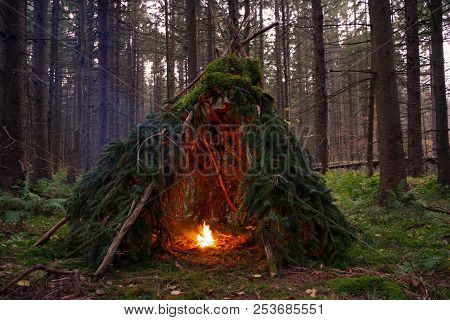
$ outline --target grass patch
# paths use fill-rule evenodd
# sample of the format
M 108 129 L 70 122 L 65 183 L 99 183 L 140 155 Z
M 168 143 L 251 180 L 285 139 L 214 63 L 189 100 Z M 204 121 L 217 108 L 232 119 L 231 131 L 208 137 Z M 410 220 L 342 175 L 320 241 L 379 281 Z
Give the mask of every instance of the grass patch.
M 86 295 L 91 298 L 129 299 L 312 299 L 356 298 L 385 299 L 422 299 L 424 294 L 419 287 L 413 287 L 408 280 L 420 275 L 427 287 L 429 298 L 440 299 L 450 299 L 448 248 L 449 235 L 449 218 L 445 215 L 423 209 L 418 203 L 450 207 L 450 198 L 447 190 L 440 189 L 435 182 L 435 175 L 429 174 L 420 178 L 408 178 L 409 192 L 415 199 L 408 205 L 403 204 L 396 208 L 377 207 L 374 200 L 378 187 L 378 177 L 367 178 L 364 170 L 336 170 L 327 172 L 325 178 L 340 209 L 346 213 L 347 218 L 358 231 L 358 241 L 351 246 L 338 272 L 316 263 L 302 265 L 305 269 L 301 274 L 295 269 L 284 272 L 279 277 L 271 278 L 266 269 L 264 257 L 254 252 L 236 252 L 227 257 L 218 257 L 214 265 L 202 265 L 193 258 L 187 262 L 178 264 L 170 257 L 142 260 L 137 264 L 120 267 L 109 273 Z M 11 227 L 11 233 L 0 233 L 0 285 L 34 264 L 41 263 L 60 269 L 79 269 L 89 272 L 93 272 L 79 256 L 65 257 L 74 249 L 67 244 L 68 228 L 62 227 L 44 247 L 32 248 L 32 244 L 64 215 L 62 211 L 54 210 L 49 212 L 29 210 L 27 214 L 18 221 L 0 225 L 0 232 L 3 226 Z M 11 212 L 30 208 L 30 198 L 0 194 L 0 205 L 7 206 Z M 55 191 L 64 180 L 62 175 L 58 176 L 59 182 L 43 183 L 36 189 L 28 189 L 33 194 L 46 201 L 46 194 L 64 198 L 65 190 L 62 194 Z M 360 268 L 378 272 L 383 278 L 359 272 L 357 278 L 350 268 Z M 32 283 L 44 283 L 41 273 L 29 278 Z M 107 293 L 101 296 L 96 296 L 95 289 L 105 289 Z M 315 298 L 307 293 L 307 289 L 317 289 Z M 6 216 L 2 210 L 0 224 Z M 173 291 L 181 293 L 173 295 Z
M 400 300 L 405 299 L 405 295 L 403 291 L 396 283 L 384 278 L 372 276 L 360 276 L 362 277 L 350 278 L 340 278 L 331 280 L 330 283 L 331 288 L 337 293 L 347 295 L 364 296 L 370 299 L 377 298 L 393 300 Z

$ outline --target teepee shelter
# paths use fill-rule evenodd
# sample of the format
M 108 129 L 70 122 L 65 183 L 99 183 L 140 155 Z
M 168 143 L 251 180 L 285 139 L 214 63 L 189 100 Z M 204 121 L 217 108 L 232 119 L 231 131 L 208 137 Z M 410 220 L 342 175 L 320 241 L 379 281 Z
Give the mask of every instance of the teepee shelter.
M 264 91 L 262 72 L 258 60 L 242 56 L 240 39 L 234 38 L 228 52 L 208 65 L 198 78 L 172 101 L 167 111 L 151 114 L 127 140 L 109 144 L 96 168 L 85 174 L 77 185 L 67 207 L 67 217 L 45 235 L 44 241 L 62 224 L 69 222 L 71 242 L 97 270 L 99 276 L 120 256 L 137 261 L 144 255 L 160 252 L 179 250 L 207 255 L 210 250 L 231 250 L 250 241 L 257 242 L 266 255 L 269 269 L 273 275 L 281 264 L 297 264 L 306 259 L 332 260 L 341 255 L 355 238 L 354 232 L 334 203 L 330 193 L 321 177 L 313 171 L 309 157 L 298 139 L 273 109 L 274 99 Z
M 329 260 L 334 258 L 345 250 L 354 238 L 354 232 L 333 202 L 330 192 L 321 177 L 313 171 L 310 161 L 297 138 L 273 111 L 273 98 L 262 89 L 262 74 L 257 60 L 232 55 L 228 55 L 211 62 L 193 89 L 181 98 L 167 111 L 150 115 L 127 140 L 111 143 L 106 149 L 102 159 L 96 168 L 86 174 L 77 185 L 68 205 L 67 216 L 71 232 L 72 241 L 94 266 L 100 266 L 96 274 L 102 274 L 118 252 L 137 260 L 143 254 L 167 250 L 180 246 L 184 249 L 200 250 L 210 242 L 211 250 L 221 250 L 220 245 L 210 232 L 209 225 L 221 230 L 233 229 L 239 242 L 250 238 L 257 239 L 265 250 L 270 270 L 274 273 L 278 264 L 297 263 L 306 258 Z M 189 229 L 194 230 L 200 225 L 203 229 L 194 237 Z

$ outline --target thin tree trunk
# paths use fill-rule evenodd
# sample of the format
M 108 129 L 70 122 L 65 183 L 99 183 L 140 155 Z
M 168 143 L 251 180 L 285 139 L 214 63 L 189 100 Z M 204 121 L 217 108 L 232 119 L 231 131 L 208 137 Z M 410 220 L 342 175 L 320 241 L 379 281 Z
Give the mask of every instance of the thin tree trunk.
M 316 154 L 315 157 L 316 165 L 321 168 L 322 173 L 326 171 L 328 166 L 328 135 L 327 131 L 328 123 L 328 105 L 326 89 L 326 77 L 325 58 L 323 34 L 323 17 L 321 0 L 312 0 L 312 13 L 314 32 L 314 46 L 315 50 L 314 54 L 315 96 L 315 106 L 316 110 L 315 115 L 315 131 L 314 135 L 315 139 Z
M 420 176 L 423 172 L 423 156 L 422 141 L 421 118 L 420 70 L 419 42 L 418 29 L 417 0 L 405 0 L 405 10 L 406 26 L 405 30 L 406 36 L 407 60 L 407 99 L 408 121 L 408 171 L 410 175 L 415 177 Z
M 433 79 L 433 98 L 435 102 L 436 128 L 436 149 L 438 164 L 438 175 L 437 180 L 440 185 L 445 186 L 450 186 L 450 168 L 448 128 L 448 114 L 446 96 L 444 53 L 443 52 L 442 1 L 440 0 L 430 0 L 429 4 L 431 13 L 431 64 Z
M 389 0 L 369 0 L 369 8 L 371 27 L 373 62 L 373 66 L 375 74 L 375 96 L 378 120 L 379 149 L 380 171 L 380 180 L 379 201 L 384 202 L 390 193 L 394 191 L 406 176 L 402 133 L 400 121 L 400 116 L 394 57 L 393 33 L 390 15 L 390 5 Z
M 48 8 L 48 0 L 36 0 L 33 15 L 33 37 L 32 60 L 32 111 L 32 125 L 33 161 L 33 179 L 36 180 L 43 178 L 50 178 L 52 174 L 51 161 L 51 157 L 49 152 L 48 129 L 49 103 L 49 91 L 48 84 L 49 80 L 48 71 L 47 42 Z
M 23 93 L 26 55 L 25 46 L 25 31 L 26 27 L 25 23 L 26 1 L 7 0 L 0 2 L 0 10 L 1 14 L 0 23 L 0 49 L 2 53 L 0 56 L 0 139 L 1 143 L 0 154 L 0 189 L 5 190 L 12 190 L 14 185 L 24 180 L 25 176 L 24 171 L 25 151 L 22 143 L 25 139 L 22 120 L 25 114 L 25 94 Z

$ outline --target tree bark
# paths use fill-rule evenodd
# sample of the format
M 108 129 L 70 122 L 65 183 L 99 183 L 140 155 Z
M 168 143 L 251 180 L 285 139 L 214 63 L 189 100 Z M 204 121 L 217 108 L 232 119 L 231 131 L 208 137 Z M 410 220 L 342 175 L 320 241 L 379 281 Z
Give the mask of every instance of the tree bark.
M 186 27 L 187 35 L 186 33 L 187 41 L 187 45 L 188 67 L 188 82 L 192 81 L 197 75 L 199 71 L 198 64 L 198 59 L 197 36 L 197 16 L 196 14 L 197 0 L 186 0 Z
M 407 60 L 407 97 L 408 131 L 408 173 L 412 176 L 416 177 L 423 174 L 423 156 L 422 141 L 421 118 L 421 105 L 420 82 L 420 64 L 419 47 L 418 24 L 417 0 L 405 0 L 405 10 L 406 26 L 405 30 L 406 36 Z
M 400 116 L 394 57 L 393 33 L 390 15 L 390 5 L 389 0 L 369 0 L 369 9 L 371 28 L 373 67 L 375 74 L 375 97 L 378 121 L 380 175 L 379 200 L 382 204 L 389 194 L 395 190 L 395 189 L 406 176 L 402 133 L 400 121 Z
M 431 65 L 433 80 L 433 98 L 435 105 L 436 129 L 436 150 L 438 165 L 438 175 L 437 180 L 440 185 L 445 186 L 450 186 L 450 164 L 449 153 L 448 122 L 448 114 L 446 96 L 445 74 L 444 55 L 443 51 L 442 4 L 442 0 L 430 0 L 429 4 L 431 13 Z
M 52 174 L 51 157 L 49 152 L 48 129 L 49 103 L 48 95 L 49 91 L 48 85 L 49 79 L 48 71 L 49 67 L 47 53 L 47 46 L 48 4 L 48 0 L 36 0 L 33 15 L 33 35 L 32 58 L 32 96 L 31 100 L 32 108 L 32 115 L 33 173 L 33 179 L 38 180 L 42 178 L 50 178 Z
M 21 182 L 25 179 L 23 164 L 25 160 L 25 152 L 23 142 L 25 137 L 22 120 L 25 114 L 25 96 L 23 91 L 24 81 L 26 55 L 25 46 L 25 29 L 26 1 L 7 0 L 0 2 L 0 10 L 1 14 L 0 23 L 0 49 L 2 53 L 0 57 L 0 167 L 0 190 L 11 190 L 14 185 Z
M 326 87 L 326 76 L 325 55 L 323 33 L 323 16 L 321 0 L 312 0 L 312 15 L 314 31 L 314 68 L 315 90 L 315 109 L 316 107 L 314 126 L 314 132 L 316 152 L 315 157 L 316 166 L 320 167 L 323 173 L 327 170 L 328 164 L 328 105 Z

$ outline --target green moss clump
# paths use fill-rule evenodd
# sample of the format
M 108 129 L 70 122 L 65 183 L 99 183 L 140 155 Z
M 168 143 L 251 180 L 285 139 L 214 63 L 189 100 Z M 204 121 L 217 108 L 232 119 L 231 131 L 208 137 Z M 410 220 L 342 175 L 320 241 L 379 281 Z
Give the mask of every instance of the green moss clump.
M 385 299 L 394 300 L 398 300 L 405 299 L 405 295 L 402 289 L 398 285 L 391 281 L 384 278 L 372 276 L 360 276 L 362 277 L 350 278 L 339 278 L 331 280 L 330 284 L 334 291 L 338 293 L 357 295 L 360 294 L 364 294 L 376 291 L 382 294 Z
M 210 63 L 205 70 L 205 74 L 208 74 L 216 72 L 233 74 L 234 75 L 239 75 L 248 79 L 249 79 L 252 85 L 259 86 L 262 84 L 263 74 L 260 66 L 258 60 L 251 58 L 247 58 L 241 57 L 234 55 L 227 55 L 227 56 L 217 59 Z
M 174 110 L 187 110 L 192 108 L 199 100 L 204 93 L 214 91 L 220 93 L 238 88 L 242 88 L 259 96 L 262 91 L 262 80 L 263 78 L 262 71 L 257 60 L 250 58 L 244 58 L 233 55 L 229 55 L 215 60 L 206 67 L 204 74 L 197 84 L 190 92 L 175 103 Z

